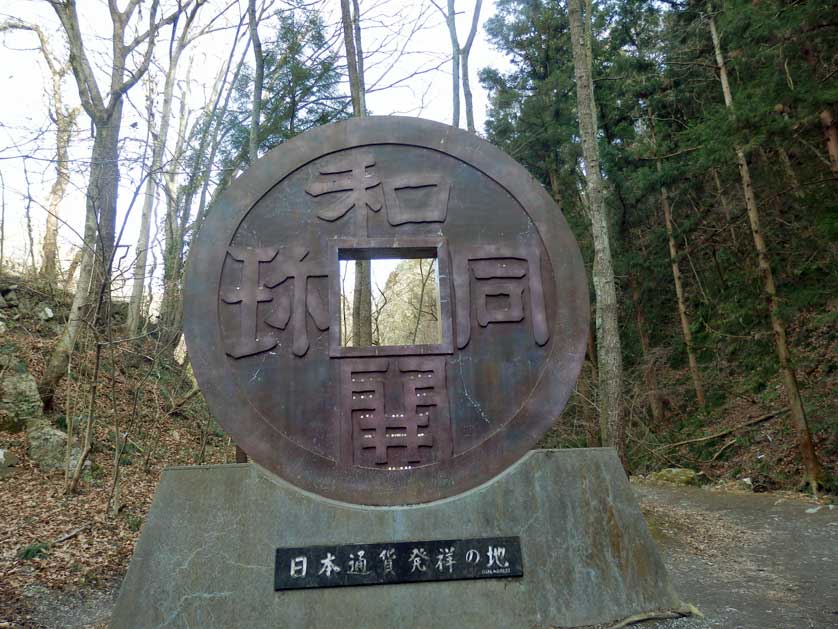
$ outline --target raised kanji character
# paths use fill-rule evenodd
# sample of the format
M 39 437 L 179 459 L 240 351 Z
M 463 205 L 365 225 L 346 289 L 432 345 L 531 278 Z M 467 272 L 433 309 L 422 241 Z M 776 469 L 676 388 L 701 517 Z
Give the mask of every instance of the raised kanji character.
M 270 317 L 265 322 L 272 327 L 285 330 L 290 320 L 293 334 L 293 353 L 298 356 L 305 355 L 309 347 L 307 332 L 307 315 L 311 315 L 312 319 L 319 330 L 324 331 L 329 328 L 328 310 L 323 304 L 319 296 L 309 291 L 308 279 L 328 277 L 318 266 L 308 259 L 309 252 L 304 246 L 292 246 L 284 249 L 271 266 L 264 283 L 268 288 L 276 288 L 293 278 L 293 296 L 287 290 L 281 293 L 277 306 Z
M 451 184 L 445 176 L 438 174 L 415 172 L 386 179 L 383 184 L 388 222 L 394 226 L 410 223 L 426 223 L 435 222 L 440 223 L 446 221 Z M 409 195 L 400 195 L 399 191 L 410 191 Z M 409 197 L 402 200 L 402 196 Z
M 540 257 L 537 249 L 499 245 L 470 247 L 455 254 L 453 277 L 455 290 L 457 321 L 457 345 L 461 350 L 468 344 L 471 334 L 471 302 L 473 298 L 476 303 L 476 317 L 481 328 L 496 323 L 513 323 L 523 321 L 529 312 L 535 342 L 539 345 L 545 345 L 550 337 L 544 301 Z M 525 290 L 529 296 L 528 304 L 525 309 Z
M 354 208 L 356 236 L 367 236 L 367 208 L 374 212 L 380 211 L 383 205 L 382 190 L 371 191 L 381 185 L 381 179 L 368 171 L 375 166 L 375 160 L 369 155 L 354 153 L 346 161 L 334 166 L 319 169 L 320 180 L 309 183 L 305 190 L 310 196 L 317 197 L 333 193 L 349 193 L 341 196 L 330 205 L 318 212 L 318 217 L 329 222 L 338 220 Z
M 344 415 L 353 426 L 351 450 L 356 458 L 372 459 L 375 465 L 399 465 L 428 463 L 427 451 L 433 448 L 439 458 L 450 455 L 448 401 L 443 360 L 435 357 L 412 357 L 397 359 L 359 359 L 342 361 L 342 401 Z M 401 408 L 385 408 L 385 390 L 402 391 Z M 365 450 L 374 450 L 374 456 L 368 458 L 359 456 Z M 394 448 L 401 451 L 394 454 Z
M 311 317 L 318 329 L 323 331 L 329 328 L 328 312 L 319 295 L 309 288 L 309 279 L 329 277 L 317 265 L 308 259 L 309 250 L 302 246 L 292 246 L 281 249 L 266 248 L 230 247 L 227 252 L 234 261 L 243 263 L 240 278 L 227 277 L 227 285 L 235 281 L 235 288 L 222 286 L 220 297 L 225 304 L 239 307 L 239 332 L 225 336 L 226 351 L 231 356 L 238 358 L 260 353 L 271 349 L 277 345 L 277 336 L 270 329 L 285 330 L 290 320 L 293 336 L 292 350 L 297 357 L 305 355 L 309 347 L 307 332 L 307 314 Z M 273 302 L 270 309 L 259 310 L 259 304 Z
M 272 291 L 264 286 L 260 278 L 260 265 L 273 261 L 277 254 L 277 248 L 263 248 L 231 247 L 226 251 L 232 259 L 242 264 L 241 275 L 236 287 L 231 289 L 222 287 L 220 298 L 226 304 L 239 305 L 240 329 L 238 335 L 227 340 L 227 353 L 235 358 L 242 357 L 263 352 L 273 348 L 278 341 L 271 335 L 258 336 L 258 304 L 273 301 Z

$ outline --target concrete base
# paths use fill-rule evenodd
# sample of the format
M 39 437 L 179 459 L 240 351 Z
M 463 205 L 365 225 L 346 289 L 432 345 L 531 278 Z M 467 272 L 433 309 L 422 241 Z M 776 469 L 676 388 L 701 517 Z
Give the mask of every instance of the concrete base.
M 611 622 L 640 612 L 680 606 L 614 450 L 608 449 L 534 451 L 492 481 L 459 496 L 419 506 L 389 508 L 361 507 L 330 501 L 299 490 L 252 464 L 166 469 L 123 584 L 111 625 L 114 629 L 155 627 L 248 628 L 471 628 L 570 627 Z M 276 547 L 484 537 L 521 536 L 524 576 L 516 579 L 497 579 L 273 592 Z

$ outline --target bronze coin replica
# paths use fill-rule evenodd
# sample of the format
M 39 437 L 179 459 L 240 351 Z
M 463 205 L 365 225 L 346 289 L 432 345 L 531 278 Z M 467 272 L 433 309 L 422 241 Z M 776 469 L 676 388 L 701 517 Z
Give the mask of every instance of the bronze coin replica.
M 194 372 L 212 413 L 240 447 L 255 461 L 291 483 L 325 497 L 359 504 L 394 505 L 421 503 L 451 496 L 486 482 L 523 456 L 558 418 L 576 381 L 585 353 L 589 314 L 586 276 L 578 246 L 556 203 L 518 163 L 477 136 L 445 125 L 412 118 L 372 117 L 345 121 L 310 131 L 266 154 L 234 182 L 215 205 L 192 246 L 185 282 L 185 335 Z M 364 315 L 358 319 L 368 326 L 387 320 L 395 332 L 374 331 L 371 345 L 351 341 L 356 260 L 371 260 L 374 324 Z M 421 283 L 401 281 L 414 269 Z

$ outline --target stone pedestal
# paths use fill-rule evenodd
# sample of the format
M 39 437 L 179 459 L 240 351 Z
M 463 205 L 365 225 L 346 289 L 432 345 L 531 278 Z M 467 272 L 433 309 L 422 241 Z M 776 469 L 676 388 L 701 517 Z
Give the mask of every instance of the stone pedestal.
M 247 628 L 465 628 L 572 627 L 610 622 L 645 611 L 679 606 L 679 602 L 614 451 L 609 449 L 535 450 L 490 482 L 453 498 L 412 507 L 362 507 L 328 500 L 303 492 L 252 464 L 174 468 L 165 471 L 126 576 L 112 620 L 113 629 L 156 627 Z M 276 547 L 489 537 L 521 536 L 524 577 L 274 592 L 274 560 Z

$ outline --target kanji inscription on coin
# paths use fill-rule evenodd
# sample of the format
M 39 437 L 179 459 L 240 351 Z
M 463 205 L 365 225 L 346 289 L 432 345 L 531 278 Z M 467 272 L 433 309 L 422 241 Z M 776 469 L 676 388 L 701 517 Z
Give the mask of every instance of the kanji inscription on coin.
M 192 245 L 185 283 L 184 333 L 195 374 L 212 412 L 224 428 L 253 460 L 291 483 L 324 496 L 354 503 L 388 505 L 421 503 L 453 495 L 484 483 L 520 458 L 560 416 L 581 367 L 588 328 L 588 292 L 579 249 L 557 206 L 539 184 L 509 157 L 476 136 L 436 123 L 410 118 L 372 117 L 346 121 L 313 130 L 266 154 L 228 188 L 215 205 Z M 366 314 L 346 285 L 363 281 L 362 263 L 372 268 Z M 366 342 L 354 319 L 370 327 Z

